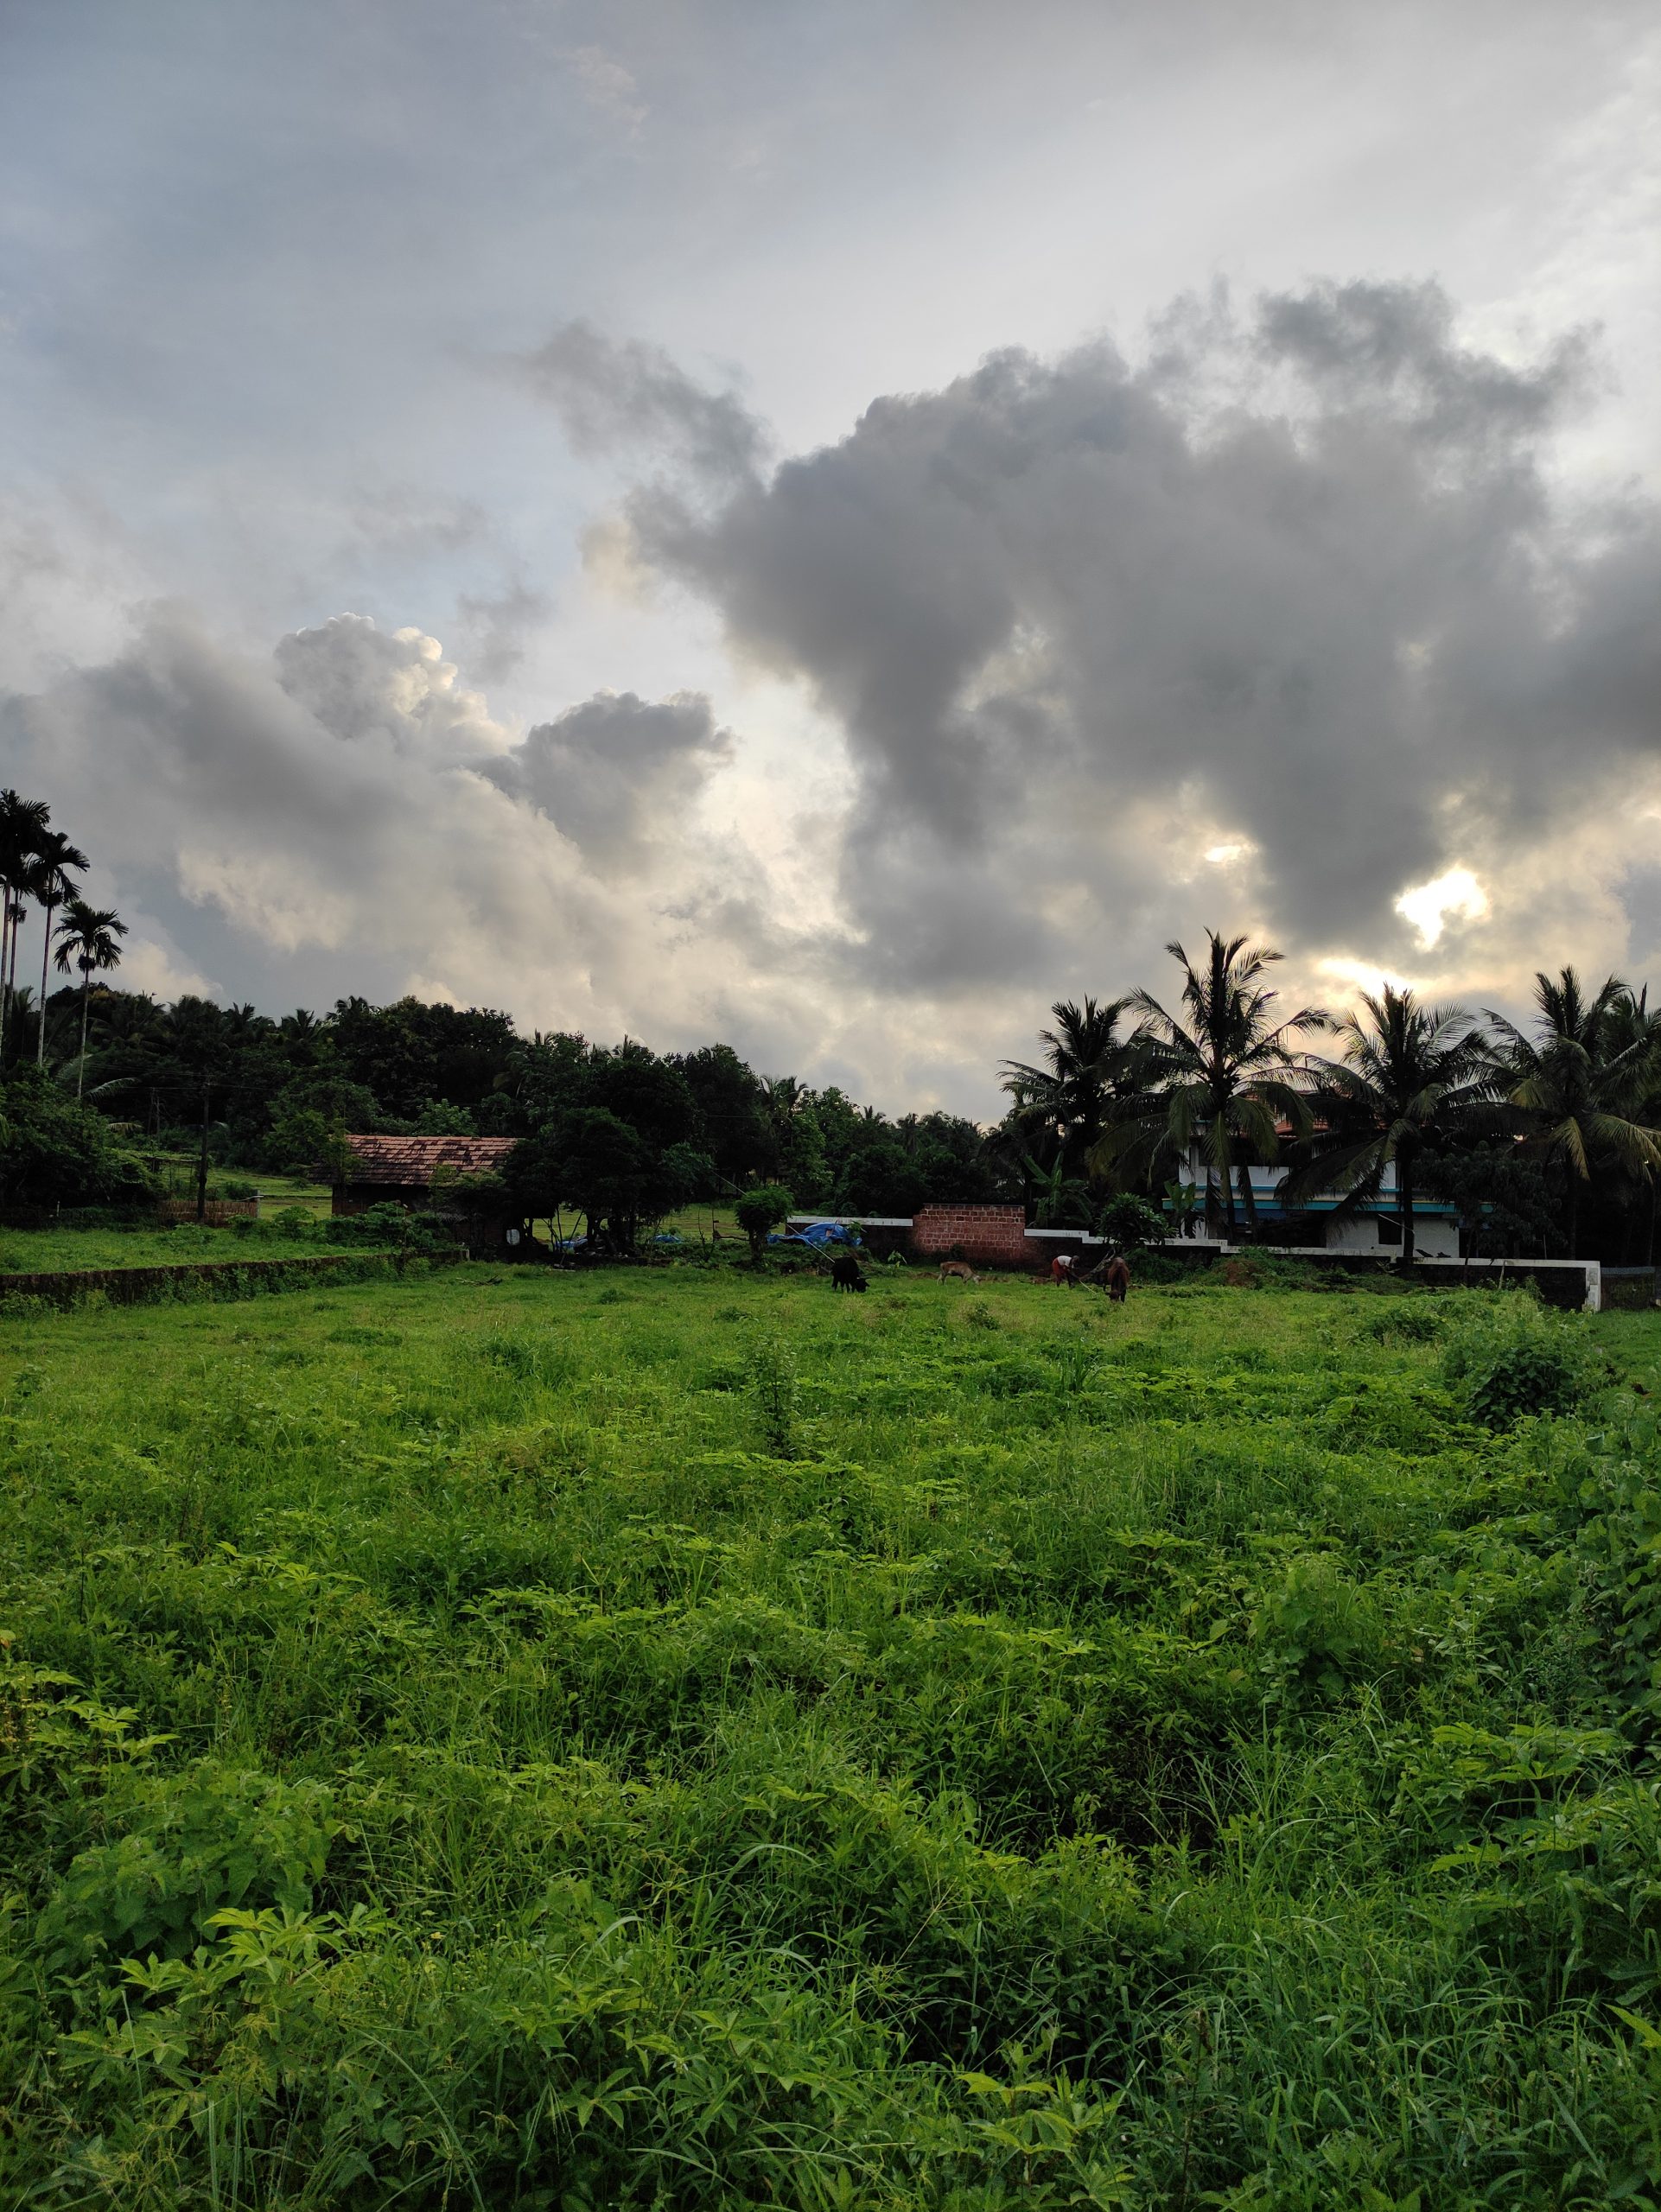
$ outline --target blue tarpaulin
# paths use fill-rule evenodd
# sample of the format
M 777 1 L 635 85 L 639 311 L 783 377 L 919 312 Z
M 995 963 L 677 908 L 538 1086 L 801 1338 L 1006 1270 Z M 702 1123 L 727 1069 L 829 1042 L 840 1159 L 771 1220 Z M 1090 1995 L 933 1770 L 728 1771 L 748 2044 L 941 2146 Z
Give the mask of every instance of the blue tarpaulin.
M 821 1250 L 831 1244 L 841 1243 L 857 1246 L 860 1241 L 856 1231 L 847 1224 L 834 1221 L 821 1221 L 806 1224 L 799 1230 L 786 1235 L 773 1234 L 768 1239 L 769 1243 L 802 1243 Z

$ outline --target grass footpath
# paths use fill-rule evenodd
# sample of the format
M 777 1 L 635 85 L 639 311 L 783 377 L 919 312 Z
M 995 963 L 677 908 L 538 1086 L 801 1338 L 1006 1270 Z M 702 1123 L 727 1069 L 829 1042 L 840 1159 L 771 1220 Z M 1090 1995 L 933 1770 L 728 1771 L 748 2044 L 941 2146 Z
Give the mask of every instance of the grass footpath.
M 904 1272 L 846 1299 L 819 1281 L 687 1268 L 576 1274 L 476 1268 L 247 1306 L 125 1308 L 0 1325 L 0 2205 L 133 2212 L 789 2206 L 808 2212 L 1097 2207 L 1414 2212 L 1661 2204 L 1661 1834 L 1655 1757 L 1661 1540 L 1652 1391 L 1661 1402 L 1661 1338 L 1654 1316 L 1543 1316 L 1519 1298 L 1251 1292 L 1207 1282 L 1135 1294 L 1126 1308 L 1012 1281 L 967 1292 Z

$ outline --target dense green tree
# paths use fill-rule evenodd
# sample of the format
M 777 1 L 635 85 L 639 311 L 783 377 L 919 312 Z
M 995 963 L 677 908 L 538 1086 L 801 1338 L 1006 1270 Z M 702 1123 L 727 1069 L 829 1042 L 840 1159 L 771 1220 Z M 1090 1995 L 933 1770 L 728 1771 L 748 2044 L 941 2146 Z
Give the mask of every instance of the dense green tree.
M 347 1077 L 372 1090 L 388 1116 L 411 1123 L 429 1099 L 472 1108 L 490 1094 L 504 1069 L 514 1041 L 512 1019 L 496 1011 L 429 1004 L 408 995 L 383 1007 L 356 996 L 338 1001 L 329 1025 L 334 1054 Z
M 515 1147 L 503 1171 L 503 1185 L 529 1219 L 569 1207 L 584 1216 L 591 1243 L 627 1256 L 634 1251 L 643 1230 L 690 1200 L 709 1163 L 685 1144 L 656 1147 L 641 1132 L 604 1107 L 583 1106 L 570 1110 Z
M 1112 1116 L 1114 1102 L 1137 1090 L 1144 1051 L 1139 1037 L 1120 1035 L 1118 1023 L 1130 1001 L 1124 998 L 1100 1003 L 1087 995 L 1081 1003 L 1058 1001 L 1051 1009 L 1056 1027 L 1039 1032 L 1046 1051 L 1041 1064 L 1005 1063 L 1002 1070 L 1003 1087 L 1014 1100 L 1017 1124 L 1029 1145 L 1036 1140 L 1047 1165 L 1052 1145 L 1071 1173 L 1079 1173 L 1099 1147 Z
M 773 1183 L 788 1185 L 808 1203 L 818 1203 L 827 1186 L 827 1163 L 823 1134 L 818 1121 L 811 1089 L 793 1077 L 762 1078 L 769 1141 L 765 1174 Z
M 155 1195 L 154 1184 L 142 1163 L 119 1145 L 107 1122 L 95 1110 L 72 1100 L 46 1071 L 25 1064 L 0 1089 L 0 1202 L 9 1206 L 46 1207 L 137 1204 Z
M 789 1190 L 775 1184 L 757 1185 L 741 1193 L 735 1205 L 735 1217 L 749 1242 L 753 1263 L 759 1267 L 763 1263 L 767 1236 L 785 1224 L 796 1204 Z
M 1660 1048 L 1655 1023 L 1639 1012 L 1630 987 L 1612 976 L 1590 996 L 1573 967 L 1565 967 L 1556 978 L 1536 974 L 1537 1023 L 1531 1038 L 1498 1014 L 1488 1014 L 1505 1065 L 1501 1086 L 1505 1096 L 1521 1114 L 1531 1147 L 1563 1171 L 1563 1230 L 1569 1257 L 1579 1256 L 1581 1198 L 1597 1165 L 1609 1162 L 1650 1175 L 1661 1167 L 1661 1129 L 1649 1120 Z
M 38 1065 L 45 1063 L 48 975 L 54 938 L 53 916 L 59 906 L 79 894 L 79 881 L 72 871 L 86 869 L 90 864 L 86 856 L 61 832 L 48 830 L 41 838 L 29 873 L 28 889 L 45 911 L 35 1059 Z
M 1553 1174 L 1543 1159 L 1511 1135 L 1499 1135 L 1425 1155 L 1421 1170 L 1426 1194 L 1453 1205 L 1459 1220 L 1461 1252 L 1467 1257 L 1510 1258 L 1552 1255 L 1562 1250 L 1561 1199 L 1552 1187 Z
M 536 1134 L 553 1118 L 579 1103 L 584 1095 L 591 1047 L 580 1033 L 538 1033 L 511 1044 L 491 1093 L 480 1104 L 476 1116 L 481 1134 L 523 1136 Z
M 1212 1212 L 1220 1192 L 1229 1233 L 1236 1231 L 1235 1169 L 1244 1178 L 1247 1158 L 1275 1160 L 1282 1120 L 1299 1135 L 1309 1131 L 1308 1060 L 1291 1042 L 1301 1033 L 1326 1027 L 1330 1020 L 1323 1009 L 1306 1007 L 1284 1014 L 1265 978 L 1281 953 L 1208 931 L 1206 957 L 1197 969 L 1179 942 L 1166 947 L 1183 971 L 1180 1013 L 1173 1014 L 1145 990 L 1135 990 L 1127 1001 L 1142 1017 L 1147 1058 L 1143 1071 L 1157 1097 L 1141 1111 L 1139 1128 L 1153 1166 L 1161 1155 L 1181 1167 L 1196 1147 L 1207 1168 L 1206 1204 Z M 1092 1166 L 1123 1157 L 1121 1130 L 1111 1130 L 1093 1150 Z
M 126 927 L 114 910 L 98 909 L 76 896 L 67 900 L 64 915 L 57 928 L 56 966 L 65 973 L 73 965 L 81 974 L 81 1012 L 77 1071 L 77 1097 L 84 1096 L 88 1014 L 92 975 L 111 970 L 119 964 L 121 955 L 118 939 L 126 934 Z
M 261 1143 L 261 1164 L 280 1172 L 302 1173 L 317 1164 L 332 1165 L 338 1158 L 344 1138 L 349 1135 L 372 1133 L 381 1126 L 378 1102 L 364 1086 L 353 1083 L 331 1065 L 303 1071 L 288 1081 L 273 1103 L 270 1130 Z
M 247 1042 L 252 1031 L 247 1008 L 226 1009 L 197 995 L 184 995 L 160 1017 L 150 1042 L 151 1073 L 181 1117 L 188 1110 L 196 1118 L 199 1135 L 196 1188 L 198 1219 L 205 1218 L 213 1106 L 222 1103 L 234 1077 L 237 1045 Z
M 891 1133 L 858 1149 L 845 1161 L 833 1192 L 833 1211 L 844 1217 L 911 1217 L 927 1199 L 923 1166 Z
M 640 1046 L 627 1040 L 616 1051 L 592 1052 L 580 1095 L 581 1104 L 608 1111 L 638 1132 L 649 1146 L 659 1151 L 699 1141 L 703 1130 L 696 1099 L 683 1072 Z
M 1424 1007 L 1412 992 L 1385 985 L 1380 994 L 1362 995 L 1365 1018 L 1352 1014 L 1337 1024 L 1340 1056 L 1314 1065 L 1315 1111 L 1320 1124 L 1306 1160 L 1282 1180 L 1282 1204 L 1301 1206 L 1318 1192 L 1336 1191 L 1351 1205 L 1378 1198 L 1387 1170 L 1393 1166 L 1403 1269 L 1413 1269 L 1416 1243 L 1413 1211 L 1422 1160 L 1475 1129 L 1477 1117 L 1495 1096 L 1494 1064 L 1487 1042 L 1466 1011 L 1454 1007 Z
M 729 1044 L 715 1044 L 686 1054 L 671 1056 L 669 1062 L 684 1078 L 699 1111 L 704 1143 L 723 1182 L 737 1186 L 765 1169 L 772 1152 L 772 1130 L 767 1109 L 767 1095 L 760 1078 Z

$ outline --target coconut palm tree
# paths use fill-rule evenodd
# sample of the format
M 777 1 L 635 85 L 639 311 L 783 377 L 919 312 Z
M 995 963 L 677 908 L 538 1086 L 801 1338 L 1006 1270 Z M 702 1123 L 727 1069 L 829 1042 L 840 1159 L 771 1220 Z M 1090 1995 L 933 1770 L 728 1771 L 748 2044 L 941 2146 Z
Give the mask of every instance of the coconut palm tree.
M 90 864 L 86 855 L 72 844 L 64 833 L 48 830 L 42 835 L 29 872 L 28 888 L 45 910 L 45 915 L 36 1057 L 37 1065 L 44 1065 L 48 964 L 52 950 L 53 915 L 58 906 L 79 895 L 80 883 L 68 871 L 86 869 Z
M 1311 1124 L 1307 1093 L 1310 1064 L 1290 1043 L 1298 1032 L 1326 1028 L 1330 1016 L 1316 1007 L 1282 1015 L 1264 977 L 1281 953 L 1208 931 L 1206 958 L 1197 969 L 1179 942 L 1166 947 L 1183 971 L 1181 1014 L 1173 1014 L 1145 990 L 1136 990 L 1127 1002 L 1140 1014 L 1148 1075 L 1156 1094 L 1139 1116 L 1142 1140 L 1184 1163 L 1197 1146 L 1207 1166 L 1206 1210 L 1213 1217 L 1219 1182 L 1230 1236 L 1236 1229 L 1234 1170 L 1241 1145 L 1270 1160 L 1276 1156 L 1282 1120 L 1303 1135 Z M 1111 1131 L 1097 1148 L 1098 1158 L 1123 1149 L 1125 1133 Z
M 1629 1169 L 1651 1173 L 1661 1167 L 1661 1128 L 1642 1120 L 1661 1055 L 1657 1022 L 1624 982 L 1610 976 L 1589 999 L 1575 969 L 1565 966 L 1556 979 L 1537 972 L 1535 997 L 1539 1012 L 1532 1039 L 1497 1013 L 1487 1013 L 1505 1063 L 1500 1079 L 1500 1094 L 1522 1112 L 1533 1148 L 1565 1168 L 1564 1227 L 1569 1257 L 1578 1257 L 1581 1198 L 1597 1154 L 1611 1157 Z
M 114 910 L 98 910 L 78 897 L 71 897 L 66 903 L 65 914 L 58 927 L 57 968 L 67 974 L 73 964 L 80 969 L 83 981 L 80 1049 L 77 1071 L 77 1098 L 83 1095 L 91 979 L 95 970 L 109 970 L 119 964 L 121 952 L 118 939 L 128 932 Z
M 1096 1150 L 1112 1116 L 1115 1104 L 1134 1088 L 1140 1052 L 1136 1039 L 1119 1034 L 1118 1023 L 1128 1002 L 1124 998 L 1100 1003 L 1087 995 L 1081 1003 L 1058 1001 L 1051 1008 L 1056 1027 L 1039 1032 L 1046 1051 L 1042 1065 L 1008 1062 L 1002 1067 L 1002 1088 L 1015 1100 L 1015 1122 L 1030 1132 L 1045 1131 L 1058 1143 L 1060 1160 L 1072 1169 Z
M 1397 991 L 1387 983 L 1378 996 L 1363 995 L 1365 1020 L 1352 1013 L 1336 1025 L 1342 1048 L 1337 1059 L 1315 1064 L 1319 1113 L 1324 1125 L 1307 1163 L 1287 1176 L 1281 1187 L 1282 1202 L 1290 1208 L 1322 1190 L 1338 1190 L 1351 1205 L 1378 1196 L 1386 1168 L 1394 1166 L 1403 1271 L 1411 1271 L 1415 1258 L 1414 1205 L 1416 1166 L 1425 1149 L 1468 1123 L 1496 1096 L 1495 1065 L 1487 1039 L 1464 1010 L 1453 1007 L 1424 1007 L 1411 990 Z
M 25 910 L 22 902 L 29 885 L 31 868 L 48 831 L 50 810 L 45 802 L 23 800 L 14 788 L 0 789 L 0 1070 L 3 1069 L 6 1018 L 15 982 L 16 931 Z

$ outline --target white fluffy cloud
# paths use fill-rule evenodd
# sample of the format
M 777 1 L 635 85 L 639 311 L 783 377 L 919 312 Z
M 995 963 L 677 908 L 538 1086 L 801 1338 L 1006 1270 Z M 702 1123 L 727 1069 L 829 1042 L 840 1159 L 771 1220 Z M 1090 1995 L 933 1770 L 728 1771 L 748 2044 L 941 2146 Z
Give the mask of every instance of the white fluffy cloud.
M 153 609 L 117 658 L 0 705 L 0 726 L 16 779 L 45 793 L 92 850 L 117 894 L 146 912 L 172 949 L 146 951 L 147 974 L 233 974 L 280 999 L 421 986 L 465 1001 L 510 1005 L 536 1025 L 698 1034 L 766 971 L 756 956 L 756 883 L 745 855 L 725 849 L 716 867 L 697 823 L 703 786 L 729 750 L 703 699 L 594 698 L 517 741 L 457 680 L 436 641 L 408 628 L 390 636 L 349 614 L 284 638 L 264 664 L 217 643 L 178 609 Z

